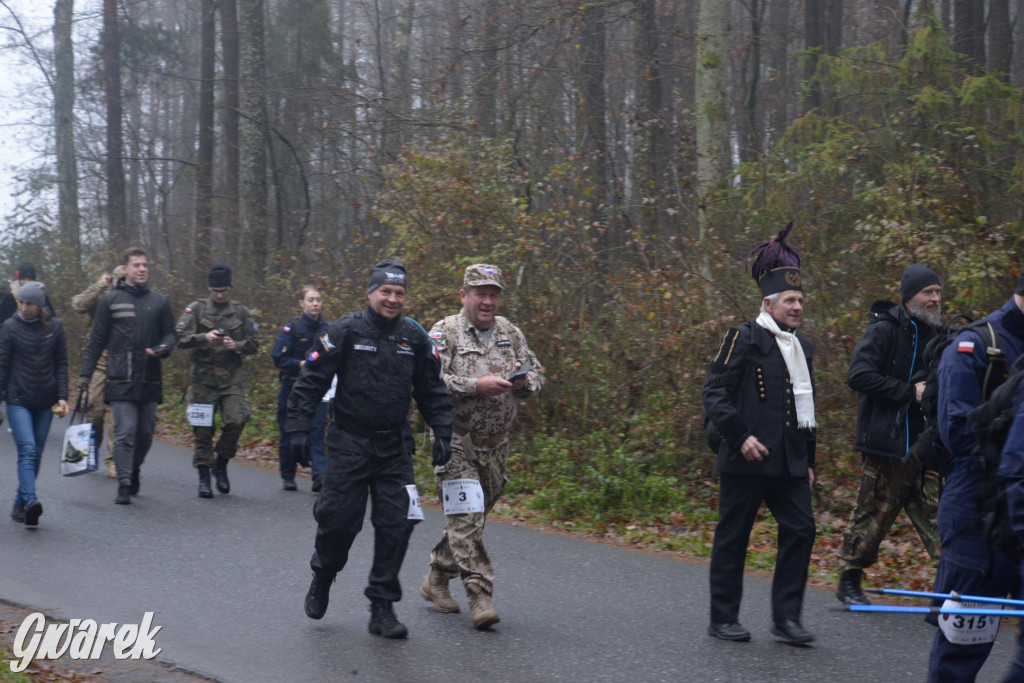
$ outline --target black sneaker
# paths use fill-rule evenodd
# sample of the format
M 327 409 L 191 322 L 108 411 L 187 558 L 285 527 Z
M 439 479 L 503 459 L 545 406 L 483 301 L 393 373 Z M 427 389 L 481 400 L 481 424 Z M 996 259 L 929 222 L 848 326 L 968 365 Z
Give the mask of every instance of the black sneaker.
M 317 493 L 321 491 L 323 487 L 323 483 L 324 475 L 320 474 L 313 477 L 313 482 L 311 488 L 311 492 Z
M 43 512 L 43 505 L 37 500 L 25 505 L 24 515 L 25 513 L 24 524 L 27 526 L 37 526 L 39 518 Z
M 748 630 L 743 627 L 737 622 L 730 622 L 726 623 L 709 623 L 708 630 L 709 635 L 723 640 L 737 642 L 746 642 L 751 639 L 751 635 Z
M 294 480 L 283 480 L 282 484 L 283 490 L 288 491 L 296 491 L 297 487 Z
M 25 505 L 16 503 L 13 506 L 11 513 L 11 519 L 18 523 L 24 523 L 25 519 Z
M 407 628 L 397 620 L 390 601 L 380 600 L 373 600 L 370 606 L 371 616 L 368 626 L 369 633 L 392 639 L 406 638 L 408 632 Z
M 320 619 L 325 615 L 329 602 L 329 592 L 336 575 L 323 575 L 314 573 L 313 578 L 304 601 L 304 607 L 306 615 L 310 618 L 315 619 Z

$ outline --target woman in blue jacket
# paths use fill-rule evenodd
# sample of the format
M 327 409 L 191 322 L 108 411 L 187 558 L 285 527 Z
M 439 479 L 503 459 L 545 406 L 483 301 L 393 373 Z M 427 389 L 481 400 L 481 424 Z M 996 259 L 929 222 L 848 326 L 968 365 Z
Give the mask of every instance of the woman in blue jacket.
M 17 449 L 18 487 L 11 516 L 14 521 L 35 527 L 44 508 L 36 496 L 35 482 L 39 470 L 42 451 L 49 431 L 55 404 L 62 415 L 67 413 L 68 384 L 66 338 L 61 322 L 56 318 L 51 318 L 45 309 L 46 295 L 44 284 L 37 281 L 24 283 L 18 294 L 18 311 L 0 326 L 0 399 L 7 402 L 7 415 Z

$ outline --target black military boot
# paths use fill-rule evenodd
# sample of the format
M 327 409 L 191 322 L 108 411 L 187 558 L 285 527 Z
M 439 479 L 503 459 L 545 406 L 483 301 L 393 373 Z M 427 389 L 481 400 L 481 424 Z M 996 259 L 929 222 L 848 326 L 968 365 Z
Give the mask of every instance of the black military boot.
M 836 595 L 838 600 L 846 605 L 871 605 L 870 601 L 864 594 L 861 588 L 861 583 L 863 571 L 859 569 L 849 569 L 842 572 L 837 589 Z
M 371 617 L 368 627 L 369 633 L 392 639 L 405 638 L 408 633 L 407 628 L 397 620 L 390 601 L 376 599 L 371 601 L 370 607 Z
M 134 469 L 131 476 L 130 490 L 130 494 L 134 496 L 139 494 L 140 489 L 140 481 L 141 477 L 139 469 Z
M 210 467 L 201 465 L 197 467 L 199 479 L 198 492 L 198 496 L 201 498 L 213 498 L 213 493 L 211 488 L 210 473 Z
M 130 492 L 131 488 L 129 484 L 120 483 L 118 487 L 118 492 L 115 501 L 116 504 L 123 505 L 131 504 Z
M 221 456 L 217 456 L 213 469 L 213 474 L 215 479 L 217 491 L 222 494 L 228 494 L 230 491 L 230 483 L 227 474 L 227 469 L 228 459 Z
M 337 576 L 333 574 L 325 575 L 314 573 L 313 578 L 305 598 L 304 607 L 306 615 L 313 619 L 320 619 L 325 615 L 329 602 L 329 594 L 331 586 Z

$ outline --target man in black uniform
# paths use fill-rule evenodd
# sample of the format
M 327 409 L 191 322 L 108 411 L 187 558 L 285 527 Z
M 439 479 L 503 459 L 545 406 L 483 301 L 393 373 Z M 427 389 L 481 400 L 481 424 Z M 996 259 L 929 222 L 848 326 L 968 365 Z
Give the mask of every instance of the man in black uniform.
M 772 635 L 789 644 L 806 644 L 815 638 L 800 625 L 800 614 L 815 531 L 810 492 L 814 479 L 814 458 L 816 445 L 811 342 L 795 329 L 801 324 L 803 299 L 798 254 L 784 242 L 792 223 L 773 240 L 755 249 L 751 256 L 756 256 L 751 269 L 763 296 L 760 316 L 728 331 L 712 362 L 701 394 L 707 417 L 705 433 L 717 457 L 716 469 L 720 474 L 719 518 L 714 538 L 710 571 L 711 617 L 708 634 L 726 641 L 748 641 L 751 635 L 738 621 L 745 560 L 751 529 L 761 504 L 765 502 L 778 523 L 778 552 L 772 590 Z
M 322 619 L 328 606 L 330 586 L 347 561 L 349 550 L 362 525 L 369 491 L 373 498 L 371 519 L 375 532 L 374 560 L 365 594 L 371 602 L 369 632 L 389 638 L 405 638 L 408 629 L 396 619 L 391 603 L 402 599 L 399 574 L 414 524 L 409 514 L 416 498 L 412 459 L 414 443 L 407 417 L 411 397 L 434 433 L 433 466 L 442 466 L 450 460 L 452 427 L 455 411 L 440 375 L 441 364 L 426 331 L 412 319 L 402 317 L 408 283 L 404 265 L 388 258 L 372 268 L 368 290 L 369 307 L 335 321 L 318 337 L 289 397 L 287 426 L 296 460 L 307 460 L 309 426 L 322 397 L 337 374 L 337 390 L 333 402 L 324 485 L 313 508 L 318 527 L 311 564 L 313 579 L 305 599 L 305 612 L 312 619 Z

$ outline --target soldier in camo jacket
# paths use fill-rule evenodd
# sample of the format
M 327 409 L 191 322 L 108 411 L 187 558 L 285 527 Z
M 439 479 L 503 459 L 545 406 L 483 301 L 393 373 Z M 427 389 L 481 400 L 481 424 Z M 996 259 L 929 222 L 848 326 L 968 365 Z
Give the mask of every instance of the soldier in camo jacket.
M 467 593 L 474 627 L 484 631 L 500 620 L 491 602 L 495 574 L 483 544 L 483 531 L 487 515 L 504 490 L 510 428 L 517 414 L 517 399 L 539 391 L 544 385 L 544 371 L 519 328 L 497 313 L 503 288 L 501 270 L 494 265 L 476 264 L 468 267 L 459 294 L 463 307 L 460 313 L 445 318 L 433 326 L 430 336 L 438 350 L 442 365 L 442 376 L 457 411 L 453 429 L 453 454 L 449 464 L 434 469 L 440 495 L 444 501 L 444 481 L 471 479 L 479 483 L 483 498 L 483 511 L 446 514 L 446 527 L 440 541 L 432 551 L 429 571 L 420 589 L 420 596 L 433 603 L 437 612 L 458 612 L 461 608 L 449 593 L 448 582 L 459 574 Z

